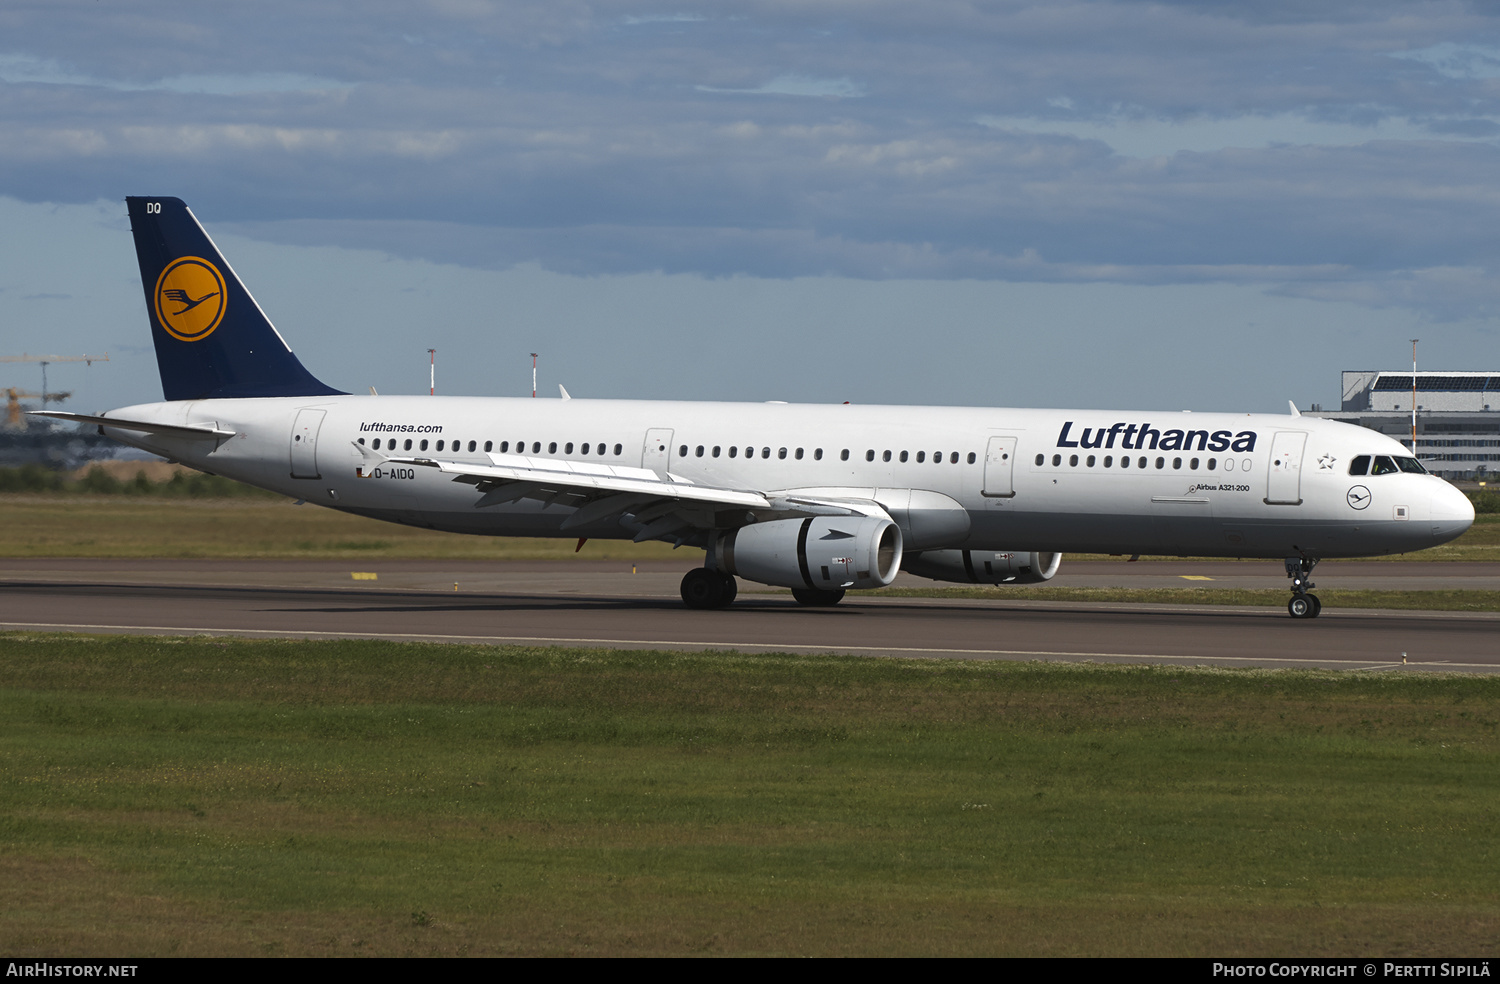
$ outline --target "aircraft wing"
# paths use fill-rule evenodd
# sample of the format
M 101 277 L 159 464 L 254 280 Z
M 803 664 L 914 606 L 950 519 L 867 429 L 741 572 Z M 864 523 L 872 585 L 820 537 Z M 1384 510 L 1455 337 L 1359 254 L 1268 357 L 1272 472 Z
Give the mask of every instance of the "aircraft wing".
M 453 476 L 453 481 L 474 486 L 481 494 L 473 505 L 479 509 L 528 498 L 573 507 L 577 510 L 560 525 L 564 530 L 614 518 L 637 530 L 636 541 L 674 536 L 681 542 L 692 532 L 744 525 L 747 510 L 779 516 L 885 514 L 874 501 L 827 499 L 703 485 L 675 475 L 643 468 L 506 454 L 488 454 L 489 464 L 422 457 L 387 457 L 355 443 L 362 455 L 388 463 L 432 468 Z

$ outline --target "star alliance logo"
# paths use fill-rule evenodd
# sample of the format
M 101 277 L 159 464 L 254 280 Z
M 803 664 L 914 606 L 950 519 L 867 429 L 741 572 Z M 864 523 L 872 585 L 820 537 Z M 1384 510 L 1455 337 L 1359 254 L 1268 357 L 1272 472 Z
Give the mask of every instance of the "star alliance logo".
M 1330 454 L 1326 453 L 1318 458 L 1318 464 L 1319 470 L 1331 470 L 1338 459 Z

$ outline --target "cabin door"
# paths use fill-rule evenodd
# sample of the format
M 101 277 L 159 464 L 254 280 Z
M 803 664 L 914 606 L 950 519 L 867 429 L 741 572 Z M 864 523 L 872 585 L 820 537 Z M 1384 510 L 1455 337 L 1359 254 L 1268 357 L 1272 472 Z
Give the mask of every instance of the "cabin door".
M 1295 432 L 1283 431 L 1275 433 L 1269 461 L 1267 494 L 1264 501 L 1269 504 L 1301 504 L 1300 479 L 1303 452 L 1307 436 L 1306 432 Z
M 1006 498 L 1014 495 L 1013 478 L 1017 438 L 1012 436 L 996 436 L 989 439 L 985 462 L 983 495 L 992 498 Z
M 313 409 L 303 409 L 298 412 L 291 435 L 290 448 L 291 477 L 296 478 L 315 479 L 320 478 L 316 458 L 316 445 L 318 433 L 327 411 Z
M 665 474 L 669 469 L 673 428 L 654 428 L 647 431 L 643 445 L 641 466 Z

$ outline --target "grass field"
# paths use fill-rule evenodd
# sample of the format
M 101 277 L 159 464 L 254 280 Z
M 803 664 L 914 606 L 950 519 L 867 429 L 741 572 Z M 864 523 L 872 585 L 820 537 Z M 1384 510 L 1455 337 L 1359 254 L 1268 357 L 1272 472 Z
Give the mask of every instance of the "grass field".
M 337 643 L 9 635 L 0 638 L 0 951 L 12 954 L 784 954 L 1493 955 L 1500 951 L 1500 678 L 1192 670 L 1166 668 Z
M 71 493 L 55 496 L 28 494 L 0 495 L 0 557 L 47 557 L 406 558 L 524 560 L 574 557 L 575 540 L 480 537 L 436 532 L 352 516 L 313 505 L 295 506 L 290 501 L 243 498 L 161 499 Z M 1500 514 L 1480 514 L 1473 528 L 1457 541 L 1417 553 L 1377 559 L 1500 561 Z M 668 557 L 701 558 L 700 550 L 685 547 L 674 554 L 669 544 L 591 540 L 577 556 L 592 559 L 645 560 Z M 1064 560 L 1109 559 L 1099 555 L 1068 554 Z

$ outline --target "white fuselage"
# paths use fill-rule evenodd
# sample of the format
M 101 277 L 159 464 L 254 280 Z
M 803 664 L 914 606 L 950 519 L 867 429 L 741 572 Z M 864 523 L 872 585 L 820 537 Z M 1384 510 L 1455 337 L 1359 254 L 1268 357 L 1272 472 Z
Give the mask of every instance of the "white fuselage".
M 903 527 L 910 549 L 1029 550 L 1253 557 L 1345 557 L 1413 551 L 1451 540 L 1473 523 L 1468 499 L 1439 478 L 1423 474 L 1349 475 L 1350 461 L 1358 455 L 1410 456 L 1402 445 L 1367 429 L 1309 417 L 1258 414 L 432 397 L 339 396 L 188 401 L 121 408 L 108 416 L 173 424 L 216 424 L 234 437 L 212 439 L 104 428 L 117 439 L 203 470 L 340 510 L 434 529 L 488 535 L 630 538 L 617 519 L 561 529 L 572 507 L 527 499 L 479 508 L 477 490 L 433 469 L 383 466 L 356 445 L 381 440 L 380 454 L 484 463 L 491 452 L 642 467 L 702 485 L 875 500 Z

